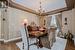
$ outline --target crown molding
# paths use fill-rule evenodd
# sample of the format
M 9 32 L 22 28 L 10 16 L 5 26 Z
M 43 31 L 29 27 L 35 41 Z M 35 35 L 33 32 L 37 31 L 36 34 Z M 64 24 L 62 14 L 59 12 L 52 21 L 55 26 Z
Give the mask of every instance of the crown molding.
M 15 3 L 11 0 L 9 0 L 9 6 L 14 8 L 22 10 L 36 15 L 41 16 L 45 16 L 53 14 L 60 13 L 64 11 L 67 11 L 73 9 L 75 4 L 75 0 L 65 0 L 67 7 L 62 8 L 51 11 L 45 12 L 46 13 L 41 13 L 41 14 L 37 12 L 36 11 L 29 8 L 23 6 L 19 4 Z

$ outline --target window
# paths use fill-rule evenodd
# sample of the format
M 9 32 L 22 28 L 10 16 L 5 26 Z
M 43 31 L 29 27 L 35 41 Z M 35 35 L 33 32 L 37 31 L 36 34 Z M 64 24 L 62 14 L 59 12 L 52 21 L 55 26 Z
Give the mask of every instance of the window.
M 53 26 L 52 25 L 56 27 L 57 27 L 56 20 L 56 19 L 55 15 L 52 15 L 51 24 L 49 25 Z

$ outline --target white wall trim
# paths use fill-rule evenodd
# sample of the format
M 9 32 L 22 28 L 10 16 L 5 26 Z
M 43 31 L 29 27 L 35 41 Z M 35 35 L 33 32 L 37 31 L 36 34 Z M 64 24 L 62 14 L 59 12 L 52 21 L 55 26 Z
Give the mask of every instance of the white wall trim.
M 19 37 L 17 38 L 10 39 L 8 40 L 0 39 L 0 41 L 4 41 L 2 42 L 7 43 L 12 42 L 23 38 Z
M 4 43 L 12 42 L 18 40 L 22 38 L 20 37 L 11 39 L 7 40 L 4 40 Z
M 0 41 L 4 41 L 4 39 L 0 39 Z

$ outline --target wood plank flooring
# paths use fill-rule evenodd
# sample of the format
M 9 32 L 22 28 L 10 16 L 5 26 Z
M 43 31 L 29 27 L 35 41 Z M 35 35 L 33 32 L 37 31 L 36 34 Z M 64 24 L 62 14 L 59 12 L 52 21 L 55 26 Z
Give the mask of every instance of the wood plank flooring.
M 75 50 L 74 41 L 68 40 L 67 41 L 67 42 L 65 50 Z
M 0 46 L 0 50 L 20 50 L 16 45 L 16 43 L 10 43 L 8 44 L 1 44 Z
M 5 44 L 1 44 L 0 42 L 0 50 L 20 50 L 16 45 L 16 43 L 12 42 L 13 43 Z M 67 40 L 67 44 L 66 45 L 65 50 L 75 50 L 74 42 L 70 40 Z

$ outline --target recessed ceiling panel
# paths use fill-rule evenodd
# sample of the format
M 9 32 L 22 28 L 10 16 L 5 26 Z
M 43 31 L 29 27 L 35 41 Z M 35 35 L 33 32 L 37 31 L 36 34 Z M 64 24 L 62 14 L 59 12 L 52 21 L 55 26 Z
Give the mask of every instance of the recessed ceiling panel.
M 38 11 L 40 7 L 40 1 L 41 1 L 41 6 L 42 10 L 44 10 L 46 12 L 51 11 L 62 8 L 66 7 L 66 5 L 65 0 L 16 0 L 12 0 L 12 1 L 21 5 L 29 8 L 38 12 Z

